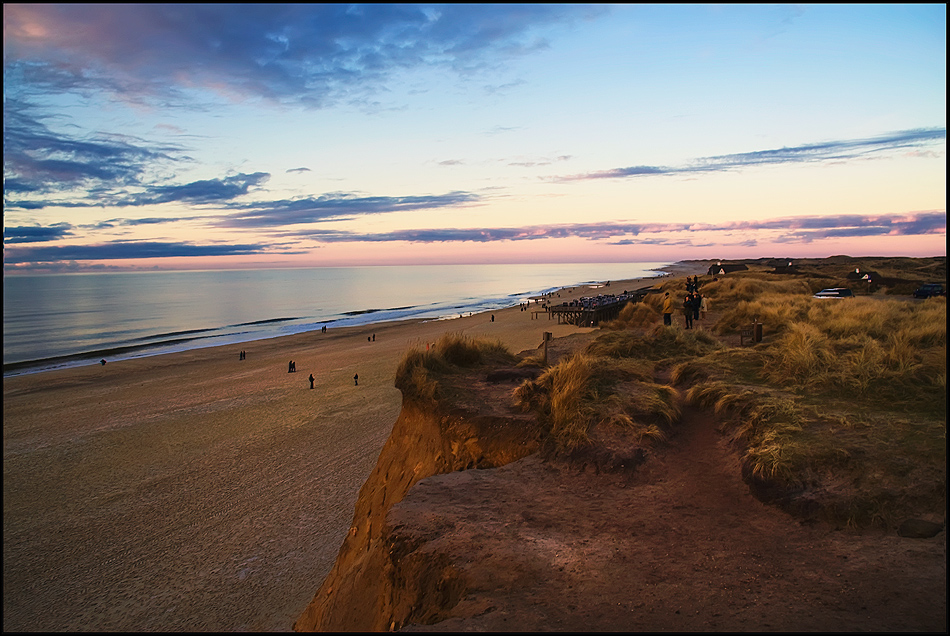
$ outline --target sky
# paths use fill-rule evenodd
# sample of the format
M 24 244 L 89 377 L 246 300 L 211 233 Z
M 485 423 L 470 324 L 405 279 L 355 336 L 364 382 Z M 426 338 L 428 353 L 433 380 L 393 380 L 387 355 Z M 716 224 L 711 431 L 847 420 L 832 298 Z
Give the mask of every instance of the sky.
M 448 5 L 240 4 L 4 4 L 4 273 L 430 264 L 678 261 L 687 259 L 796 258 L 833 256 L 946 256 L 946 8 L 945 4 L 741 5 L 452 4 Z

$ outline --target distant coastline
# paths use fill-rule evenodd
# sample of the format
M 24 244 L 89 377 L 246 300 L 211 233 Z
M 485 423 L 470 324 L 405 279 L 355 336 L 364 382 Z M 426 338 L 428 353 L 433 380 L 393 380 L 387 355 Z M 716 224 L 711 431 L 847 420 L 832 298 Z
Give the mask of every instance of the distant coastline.
M 271 317 L 239 322 L 216 328 L 190 328 L 165 331 L 86 348 L 81 351 L 3 362 L 4 377 L 96 364 L 102 359 L 109 361 L 160 355 L 194 349 L 241 344 L 319 330 L 324 326 L 336 328 L 414 320 L 450 319 L 459 316 L 499 310 L 525 301 L 532 296 L 581 285 L 606 282 L 611 277 L 593 278 L 587 276 L 571 279 L 563 273 L 561 282 L 552 286 L 514 291 L 516 282 L 506 292 L 483 296 L 475 295 L 442 305 L 427 303 L 394 303 L 392 307 L 354 308 L 341 309 L 333 316 L 320 321 L 307 316 Z M 672 263 L 631 263 L 633 268 L 643 265 L 641 279 L 691 273 L 700 262 L 683 261 Z M 600 265 L 614 273 L 625 264 L 577 264 L 578 269 L 595 270 Z M 5 316 L 5 337 L 8 335 Z

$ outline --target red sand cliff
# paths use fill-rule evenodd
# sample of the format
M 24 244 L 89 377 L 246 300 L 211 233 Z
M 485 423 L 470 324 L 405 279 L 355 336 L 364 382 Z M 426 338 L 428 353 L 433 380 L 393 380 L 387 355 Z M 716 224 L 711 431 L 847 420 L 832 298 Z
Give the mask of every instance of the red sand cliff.
M 294 626 L 296 630 L 388 630 L 393 624 L 402 625 L 412 616 L 415 603 L 410 592 L 393 589 L 393 580 L 400 575 L 394 571 L 393 556 L 399 556 L 385 518 L 390 508 L 401 500 L 416 482 L 429 476 L 472 468 L 487 468 L 503 465 L 537 451 L 537 426 L 532 419 L 512 413 L 505 418 L 494 415 L 451 414 L 404 403 L 402 411 L 372 473 L 360 491 L 352 526 L 333 568 L 310 605 Z M 422 569 L 431 569 L 434 564 L 426 563 Z

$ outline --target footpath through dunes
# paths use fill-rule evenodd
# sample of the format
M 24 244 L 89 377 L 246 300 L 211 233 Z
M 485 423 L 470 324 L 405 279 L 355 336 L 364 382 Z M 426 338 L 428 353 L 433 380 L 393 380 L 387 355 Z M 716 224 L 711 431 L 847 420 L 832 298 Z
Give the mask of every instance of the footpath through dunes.
M 419 482 L 388 516 L 395 543 L 417 546 L 418 561 L 439 564 L 436 572 L 417 572 L 420 590 L 414 615 L 422 620 L 402 626 L 403 631 L 946 631 L 946 568 L 945 533 L 931 541 L 873 534 L 858 536 L 834 531 L 824 524 L 802 525 L 785 513 L 754 498 L 740 478 L 738 462 L 706 414 L 686 408 L 679 434 L 632 474 L 600 474 L 542 461 L 535 455 L 496 469 L 439 474 Z

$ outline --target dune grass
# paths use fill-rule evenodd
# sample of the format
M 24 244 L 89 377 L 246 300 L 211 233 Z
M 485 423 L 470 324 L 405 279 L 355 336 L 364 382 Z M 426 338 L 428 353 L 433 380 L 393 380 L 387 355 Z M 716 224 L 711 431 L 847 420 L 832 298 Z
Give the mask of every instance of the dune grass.
M 533 411 L 546 427 L 555 453 L 568 453 L 589 443 L 591 430 L 596 426 L 618 426 L 631 433 L 640 445 L 647 446 L 657 440 L 664 439 L 668 428 L 678 421 L 680 414 L 676 392 L 672 387 L 653 383 L 648 375 L 635 365 L 625 365 L 619 361 L 580 352 L 545 370 L 536 380 L 525 382 L 514 391 L 515 398 L 525 412 Z
M 641 324 L 634 316 L 650 316 L 646 324 L 655 324 L 657 314 L 652 310 L 638 311 L 632 303 L 621 314 L 620 324 L 607 329 L 581 352 L 545 370 L 536 380 L 524 382 L 514 394 L 524 411 L 532 411 L 547 425 L 557 452 L 569 452 L 590 442 L 590 430 L 596 426 L 621 426 L 644 447 L 665 438 L 669 430 L 679 419 L 680 413 L 676 390 L 672 387 L 653 382 L 656 362 L 702 355 L 724 347 L 713 335 L 701 330 L 688 331 L 657 326 L 645 333 L 628 328 L 632 324 Z
M 403 393 L 404 399 L 426 402 L 432 402 L 443 396 L 444 384 L 439 382 L 440 378 L 452 373 L 458 368 L 468 368 L 493 362 L 514 363 L 515 359 L 505 344 L 496 339 L 475 338 L 455 333 L 448 333 L 442 335 L 436 343 L 426 351 L 416 346 L 408 350 L 397 367 L 394 385 Z
M 686 402 L 713 410 L 721 419 L 722 429 L 739 449 L 747 478 L 776 485 L 790 507 L 809 508 L 813 513 L 848 526 L 893 525 L 906 516 L 923 512 L 941 516 L 946 508 L 946 300 L 941 298 L 918 302 L 864 296 L 840 302 L 811 299 L 812 285 L 801 286 L 802 281 L 753 281 L 749 276 L 704 286 L 722 312 L 713 330 L 720 334 L 733 333 L 756 318 L 763 323 L 769 336 L 755 347 L 718 349 L 679 363 L 672 371 L 672 384 L 685 388 Z
M 629 302 L 621 310 L 617 318 L 604 324 L 604 329 L 614 331 L 640 327 L 641 328 L 650 326 L 656 324 L 660 316 L 660 308 L 646 302 Z
M 742 451 L 741 458 L 746 478 L 773 486 L 775 496 L 789 508 L 855 529 L 874 525 L 894 527 L 907 517 L 922 513 L 940 515 L 945 507 L 946 473 L 945 420 L 910 417 L 892 412 L 863 411 L 851 404 L 810 403 L 786 392 L 716 381 L 695 384 L 685 394 L 687 402 L 714 411 L 720 419 L 722 432 Z
M 716 300 L 720 303 L 733 304 L 742 301 L 753 301 L 767 294 L 776 294 L 788 296 L 803 295 L 810 295 L 819 289 L 828 286 L 826 280 L 818 284 L 817 288 L 806 279 L 790 279 L 780 278 L 766 274 L 741 274 L 705 283 L 699 291 L 704 295 Z
M 700 290 L 709 300 L 717 321 L 694 330 L 657 325 L 664 291 L 683 297 L 686 281 L 668 278 L 659 285 L 660 291 L 625 309 L 586 350 L 586 355 L 624 365 L 638 359 L 643 375 L 672 364 L 670 383 L 684 392 L 685 402 L 717 413 L 722 431 L 739 451 L 744 477 L 774 500 L 805 516 L 817 516 L 848 527 L 894 526 L 913 514 L 942 518 L 946 508 L 946 298 L 912 301 L 868 293 L 858 284 L 855 298 L 842 301 L 813 299 L 814 292 L 825 287 L 856 285 L 846 278 L 847 268 L 835 276 L 820 272 L 789 277 L 758 270 L 732 274 L 717 281 L 706 280 Z M 755 320 L 763 324 L 767 338 L 752 347 L 724 347 L 719 338 L 733 335 Z M 602 400 L 606 406 L 632 396 L 633 390 L 622 384 Z M 912 263 L 899 262 L 890 269 L 912 271 Z M 872 261 L 859 267 L 889 272 Z M 898 289 L 914 289 L 906 281 Z
M 889 298 L 884 292 L 910 293 L 917 283 L 907 278 L 922 267 L 918 275 L 939 280 L 945 278 L 945 260 L 879 259 L 859 262 L 845 257 L 800 265 L 803 273 L 790 276 L 771 272 L 772 267 L 757 266 L 713 281 L 707 277 L 700 289 L 716 316 L 715 322 L 690 331 L 657 325 L 664 292 L 683 298 L 686 281 L 667 278 L 637 306 L 627 307 L 586 350 L 587 354 L 613 359 L 648 361 L 655 369 L 672 364 L 670 383 L 684 392 L 685 402 L 713 411 L 720 419 L 722 431 L 738 449 L 745 477 L 790 508 L 852 527 L 895 524 L 914 513 L 942 517 L 946 507 L 946 299 L 937 297 L 923 302 Z M 751 347 L 723 347 L 719 338 L 732 337 L 755 320 L 764 324 L 765 340 Z M 870 287 L 846 277 L 855 266 L 897 279 L 892 288 Z M 827 301 L 811 298 L 818 289 L 850 285 L 857 297 L 844 301 Z
M 576 355 L 548 369 L 538 379 L 523 382 L 515 391 L 515 396 L 525 412 L 534 411 L 542 423 L 548 427 L 557 449 L 561 451 L 569 451 L 589 442 L 588 432 L 596 413 L 594 405 L 598 400 L 599 393 L 595 375 L 595 362 L 588 356 Z
M 831 396 L 842 392 L 877 406 L 892 408 L 898 405 L 935 414 L 946 413 L 946 300 L 941 298 L 919 304 L 893 300 L 857 299 L 843 302 L 834 301 L 813 303 L 799 320 L 782 326 L 773 342 L 762 351 L 762 373 L 772 384 L 807 390 L 814 395 Z
M 720 341 L 706 330 L 683 330 L 656 325 L 654 320 L 654 326 L 645 333 L 639 330 L 607 331 L 601 335 L 588 345 L 586 352 L 595 356 L 615 358 L 638 358 L 652 360 L 701 355 L 723 347 Z

